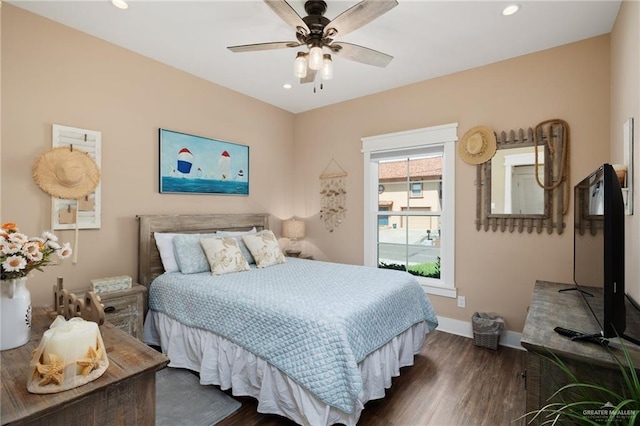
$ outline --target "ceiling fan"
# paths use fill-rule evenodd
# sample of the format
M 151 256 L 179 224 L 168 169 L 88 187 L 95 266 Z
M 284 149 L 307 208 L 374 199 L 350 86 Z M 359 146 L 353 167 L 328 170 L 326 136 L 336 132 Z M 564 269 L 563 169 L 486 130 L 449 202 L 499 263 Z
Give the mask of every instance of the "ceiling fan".
M 307 14 L 303 19 L 286 0 L 264 0 L 267 5 L 283 20 L 295 29 L 296 41 L 271 42 L 233 46 L 227 48 L 233 52 L 245 52 L 258 51 L 306 46 L 309 52 L 299 52 L 294 62 L 294 75 L 299 78 L 301 83 L 313 82 L 319 70 L 324 81 L 332 78 L 333 72 L 331 54 L 323 54 L 323 48 L 340 57 L 361 63 L 381 67 L 387 66 L 393 57 L 384 53 L 358 45 L 344 42 L 336 41 L 337 37 L 343 36 L 367 24 L 388 11 L 398 5 L 397 0 L 363 0 L 346 10 L 334 19 L 330 20 L 324 16 L 327 9 L 326 1 L 319 0 L 309 0 L 305 2 L 304 7 Z

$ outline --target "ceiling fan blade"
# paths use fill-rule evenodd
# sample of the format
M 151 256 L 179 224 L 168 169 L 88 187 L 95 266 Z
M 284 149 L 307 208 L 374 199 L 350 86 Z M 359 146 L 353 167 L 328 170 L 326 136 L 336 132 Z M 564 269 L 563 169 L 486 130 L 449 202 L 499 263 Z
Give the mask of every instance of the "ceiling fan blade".
M 315 79 L 317 71 L 316 70 L 308 69 L 307 71 L 307 75 L 303 78 L 299 79 L 301 84 L 312 83 Z
M 301 45 L 298 41 L 289 41 L 287 42 L 273 42 L 252 44 L 244 45 L 232 46 L 226 47 L 231 51 L 236 53 L 241 52 L 245 52 L 260 51 L 277 49 L 288 48 L 292 48 L 297 47 Z
M 267 5 L 284 21 L 295 29 L 299 27 L 303 28 L 308 34 L 309 28 L 302 18 L 298 14 L 285 0 L 264 0 Z
M 358 45 L 342 42 L 334 42 L 329 47 L 335 55 L 343 58 L 370 65 L 381 67 L 386 67 L 394 57 L 384 53 Z
M 345 11 L 330 22 L 325 29 L 325 36 L 334 37 L 338 36 L 341 37 L 365 25 L 398 5 L 397 0 L 363 0 Z

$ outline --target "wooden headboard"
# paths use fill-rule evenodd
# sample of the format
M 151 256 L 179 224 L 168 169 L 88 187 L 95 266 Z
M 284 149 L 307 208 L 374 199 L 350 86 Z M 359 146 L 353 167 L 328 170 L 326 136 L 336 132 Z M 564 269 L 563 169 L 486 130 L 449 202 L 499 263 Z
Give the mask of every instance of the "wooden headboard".
M 268 229 L 269 214 L 264 213 L 256 214 L 218 214 L 196 215 L 138 215 L 139 225 L 138 272 L 138 283 L 148 288 L 153 280 L 164 272 L 158 249 L 155 243 L 154 232 L 194 233 L 209 233 L 221 230 L 238 231 L 249 230 L 255 227 L 258 231 Z

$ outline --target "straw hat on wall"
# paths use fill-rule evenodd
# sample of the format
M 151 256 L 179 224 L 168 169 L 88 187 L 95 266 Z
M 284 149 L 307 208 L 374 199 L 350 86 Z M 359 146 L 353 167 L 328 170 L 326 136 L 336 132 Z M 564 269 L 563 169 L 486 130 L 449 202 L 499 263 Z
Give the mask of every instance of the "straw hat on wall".
M 469 164 L 476 165 L 481 164 L 491 159 L 495 154 L 497 147 L 497 143 L 495 134 L 493 130 L 486 126 L 476 126 L 465 133 L 458 147 L 460 157 Z
M 59 147 L 42 154 L 36 160 L 32 170 L 34 181 L 43 191 L 55 197 L 63 199 L 80 199 L 93 192 L 100 182 L 100 171 L 94 160 L 85 152 L 67 147 Z

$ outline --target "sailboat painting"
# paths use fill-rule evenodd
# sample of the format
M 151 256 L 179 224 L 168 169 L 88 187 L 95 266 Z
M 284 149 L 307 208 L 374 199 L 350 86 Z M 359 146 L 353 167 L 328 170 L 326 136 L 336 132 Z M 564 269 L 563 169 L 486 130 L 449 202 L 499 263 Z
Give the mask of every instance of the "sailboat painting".
M 249 146 L 177 132 L 159 128 L 160 152 L 159 167 L 160 173 L 159 185 L 160 193 L 180 193 L 234 195 L 249 196 Z

